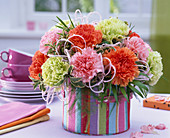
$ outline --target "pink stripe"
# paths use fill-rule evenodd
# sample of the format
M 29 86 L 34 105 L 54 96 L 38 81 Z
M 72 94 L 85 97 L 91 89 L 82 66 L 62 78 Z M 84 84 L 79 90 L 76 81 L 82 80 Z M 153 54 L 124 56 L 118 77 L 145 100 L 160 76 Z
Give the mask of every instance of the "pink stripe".
M 109 111 L 110 113 L 109 108 L 109 103 L 106 103 L 106 134 L 109 134 Z
M 120 102 L 119 105 L 119 132 L 121 132 L 125 130 L 125 115 L 124 106 L 124 102 Z
M 86 105 L 87 107 L 88 105 L 88 100 L 87 99 L 90 92 L 88 89 L 81 89 L 83 90 L 81 91 L 86 91 L 86 95 L 84 92 L 82 92 L 82 97 L 81 101 L 82 107 L 81 112 L 82 110 L 81 115 L 81 133 L 84 134 L 88 134 L 84 131 L 86 130 L 86 125 L 88 121 L 88 114 L 84 112 L 83 111 Z
M 130 127 L 130 100 L 128 103 L 128 130 Z
M 74 132 L 75 132 L 75 104 L 72 111 L 72 112 L 68 114 L 69 118 L 68 116 L 68 130 Z M 71 92 L 69 92 L 69 96 L 68 101 L 69 101 L 71 97 L 71 102 L 68 104 L 69 108 L 70 110 L 70 108 L 73 103 L 75 98 L 75 94 L 72 95 L 72 99 L 71 96 Z

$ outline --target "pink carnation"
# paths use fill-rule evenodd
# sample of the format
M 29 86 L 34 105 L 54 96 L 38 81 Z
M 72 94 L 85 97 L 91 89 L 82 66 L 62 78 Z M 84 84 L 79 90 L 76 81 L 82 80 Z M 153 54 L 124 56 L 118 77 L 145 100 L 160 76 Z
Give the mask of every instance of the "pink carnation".
M 168 128 L 164 125 L 166 124 L 160 124 L 155 127 L 155 128 L 159 130 L 163 130 Z
M 82 54 L 79 52 L 76 53 L 71 57 L 70 64 L 74 66 L 74 68 L 72 74 L 75 77 L 82 78 L 82 81 L 85 82 L 89 82 L 93 77 L 97 75 L 98 72 L 103 72 L 103 62 L 101 57 L 103 56 L 101 54 L 97 54 L 96 51 L 89 47 L 82 49 Z
M 62 29 L 60 29 L 56 28 L 56 29 L 46 32 L 45 35 L 44 34 L 41 38 L 39 51 L 44 54 L 47 55 L 47 53 L 50 48 L 49 46 L 45 46 L 45 44 L 53 44 L 53 43 L 58 41 L 60 36 L 58 33 L 62 33 Z
M 137 132 L 133 133 L 133 131 L 130 136 L 130 138 L 143 138 L 143 134 L 141 132 Z
M 156 128 L 152 125 L 146 125 L 148 126 L 144 125 L 142 127 L 141 125 L 141 129 L 140 127 L 142 133 L 151 134 L 157 133 L 153 130 Z
M 125 40 L 124 41 L 125 46 L 131 50 L 136 54 L 137 54 L 138 58 L 144 61 L 147 61 L 147 57 L 149 56 L 149 50 L 152 51 L 151 47 L 140 38 L 136 37 L 131 37 L 133 38 L 128 38 Z

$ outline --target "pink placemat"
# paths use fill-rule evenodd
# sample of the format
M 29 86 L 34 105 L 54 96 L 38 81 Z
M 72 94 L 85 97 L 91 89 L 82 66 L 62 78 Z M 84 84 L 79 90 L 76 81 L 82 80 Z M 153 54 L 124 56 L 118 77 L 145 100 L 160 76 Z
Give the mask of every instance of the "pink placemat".
M 25 103 L 19 102 L 13 102 L 5 104 L 1 106 L 0 107 L 0 126 L 2 126 L 9 123 L 31 115 L 34 114 L 39 111 L 46 108 L 46 106 L 44 105 L 30 105 Z

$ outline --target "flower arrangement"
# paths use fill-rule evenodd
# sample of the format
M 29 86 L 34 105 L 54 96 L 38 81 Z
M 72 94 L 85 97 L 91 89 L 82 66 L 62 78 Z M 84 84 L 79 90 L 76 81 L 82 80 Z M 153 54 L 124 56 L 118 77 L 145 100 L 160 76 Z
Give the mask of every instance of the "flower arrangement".
M 105 101 L 109 101 L 112 96 L 118 105 L 119 102 L 119 96 L 121 95 L 128 101 L 129 101 L 131 94 L 138 95 L 142 97 L 146 97 L 149 90 L 149 86 L 155 85 L 163 73 L 162 72 L 163 68 L 161 55 L 157 51 L 153 51 L 151 47 L 140 38 L 140 35 L 134 32 L 127 22 L 120 20 L 117 18 L 110 18 L 89 23 L 88 20 L 92 14 L 96 14 L 97 17 L 99 13 L 93 12 L 86 16 L 82 16 L 78 17 L 77 14 L 79 11 L 78 9 L 75 14 L 75 18 L 73 21 L 68 14 L 69 20 L 64 21 L 57 17 L 58 20 L 56 25 L 54 26 L 41 38 L 39 51 L 34 55 L 32 64 L 29 69 L 30 73 L 30 77 L 34 83 L 34 89 L 39 85 L 42 91 L 44 99 L 48 102 L 51 97 L 51 102 L 55 93 L 60 99 L 64 100 L 65 95 L 64 92 L 68 88 L 72 98 L 76 90 L 81 89 L 86 89 L 90 90 L 90 94 L 102 105 Z M 78 100 L 76 97 L 69 110 L 70 111 Z M 80 101 L 78 109 L 83 106 Z M 83 94 L 88 93 L 85 91 L 81 91 Z M 68 102 L 72 102 L 71 97 Z M 88 110 L 84 111 L 88 113 Z

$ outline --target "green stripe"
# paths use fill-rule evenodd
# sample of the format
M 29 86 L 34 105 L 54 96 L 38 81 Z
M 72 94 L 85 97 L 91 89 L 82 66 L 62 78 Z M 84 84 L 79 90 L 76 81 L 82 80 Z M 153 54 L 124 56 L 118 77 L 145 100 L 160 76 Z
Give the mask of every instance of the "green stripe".
M 99 104 L 99 134 L 106 134 L 106 105 L 104 102 L 102 105 L 102 108 Z

